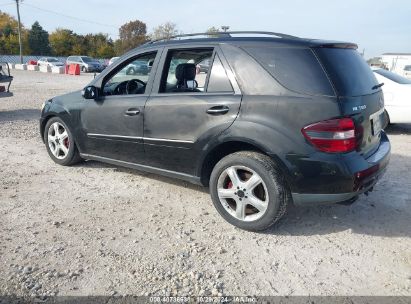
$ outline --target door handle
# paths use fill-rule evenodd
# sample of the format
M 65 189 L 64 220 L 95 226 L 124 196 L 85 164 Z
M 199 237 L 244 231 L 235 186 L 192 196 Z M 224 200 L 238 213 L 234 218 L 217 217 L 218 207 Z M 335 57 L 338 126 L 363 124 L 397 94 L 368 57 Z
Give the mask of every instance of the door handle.
M 134 116 L 139 114 L 140 112 L 140 110 L 131 108 L 132 109 L 127 109 L 129 110 L 125 111 L 125 115 L 128 116 Z
M 210 108 L 206 111 L 208 114 L 215 115 L 221 115 L 225 114 L 229 111 L 229 107 L 227 106 L 215 106 Z

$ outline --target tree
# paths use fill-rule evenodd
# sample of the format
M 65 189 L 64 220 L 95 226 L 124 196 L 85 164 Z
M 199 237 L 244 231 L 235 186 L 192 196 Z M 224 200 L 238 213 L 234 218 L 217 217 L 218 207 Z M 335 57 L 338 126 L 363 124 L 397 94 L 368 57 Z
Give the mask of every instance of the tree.
M 163 23 L 165 24 L 160 25 L 155 28 L 150 36 L 151 40 L 165 39 L 169 39 L 173 36 L 174 36 L 178 35 L 178 31 L 175 23 L 169 22 Z
M 0 11 L 0 36 L 8 36 L 12 34 L 17 34 L 17 31 L 18 23 L 16 19 L 10 15 L 6 13 L 4 13 Z
M 214 34 L 217 33 L 221 31 L 219 27 L 211 26 L 213 27 L 208 28 L 206 32 L 208 35 L 208 37 L 213 38 L 211 37 L 216 37 L 218 36 Z
M 18 23 L 16 19 L 10 15 L 6 13 L 0 12 L 0 54 L 8 54 L 12 55 L 15 54 L 19 54 L 19 45 L 17 27 L 18 29 Z M 24 54 L 30 54 L 30 49 L 28 43 L 28 31 L 22 26 L 22 38 L 23 50 Z
M 32 54 L 39 55 L 48 55 L 52 52 L 51 51 L 48 32 L 43 29 L 37 20 L 32 26 L 31 30 L 28 33 L 28 40 L 29 46 L 32 52 Z
M 77 38 L 75 34 L 71 30 L 67 29 L 58 28 L 54 32 L 50 34 L 49 38 L 51 47 L 52 47 L 53 53 L 54 55 L 59 56 L 69 56 L 73 54 L 73 47 L 75 46 Z
M 119 42 L 116 44 L 117 52 L 122 53 L 132 49 L 144 43 L 147 39 L 147 28 L 145 23 L 136 19 L 135 21 L 131 21 L 121 26 L 119 30 Z

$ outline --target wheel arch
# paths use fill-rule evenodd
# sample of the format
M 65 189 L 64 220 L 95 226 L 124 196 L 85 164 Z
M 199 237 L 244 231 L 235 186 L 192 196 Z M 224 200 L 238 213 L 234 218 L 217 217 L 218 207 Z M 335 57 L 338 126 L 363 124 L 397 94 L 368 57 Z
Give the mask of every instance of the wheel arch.
M 289 185 L 291 181 L 287 167 L 285 165 L 277 155 L 270 154 L 265 151 L 267 151 L 264 146 L 252 140 L 241 138 L 243 139 L 230 139 L 215 145 L 205 154 L 200 163 L 198 171 L 198 175 L 200 178 L 201 183 L 205 186 L 208 186 L 211 173 L 216 164 L 223 158 L 228 155 L 236 152 L 243 151 L 252 151 L 260 153 L 271 157 L 276 166 L 280 169 L 282 174 L 285 176 L 286 180 Z

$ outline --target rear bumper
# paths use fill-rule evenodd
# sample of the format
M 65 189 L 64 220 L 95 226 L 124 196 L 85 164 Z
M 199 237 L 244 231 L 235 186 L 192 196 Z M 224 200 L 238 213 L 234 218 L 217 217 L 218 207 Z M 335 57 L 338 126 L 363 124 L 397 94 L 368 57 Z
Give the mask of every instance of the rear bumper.
M 361 156 L 357 153 L 340 159 L 345 163 L 346 168 L 347 169 L 339 173 L 341 180 L 339 187 L 342 189 L 352 189 L 348 191 L 337 193 L 330 191 L 327 194 L 327 185 L 325 184 L 322 192 L 313 193 L 305 192 L 303 193 L 293 192 L 292 197 L 295 205 L 309 206 L 323 204 L 341 203 L 353 200 L 361 194 L 371 191 L 375 185 L 385 172 L 390 159 L 391 147 L 388 139 L 384 132 L 382 132 L 380 145 L 374 153 L 366 159 Z

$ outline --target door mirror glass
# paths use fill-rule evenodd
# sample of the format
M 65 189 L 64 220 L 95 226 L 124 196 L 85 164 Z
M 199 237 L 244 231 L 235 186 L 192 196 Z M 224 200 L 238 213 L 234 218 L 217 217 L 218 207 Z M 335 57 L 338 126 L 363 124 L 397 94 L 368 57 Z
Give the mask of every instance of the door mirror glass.
M 99 91 L 97 87 L 93 86 L 87 86 L 82 92 L 82 96 L 86 99 L 97 99 L 99 95 Z

